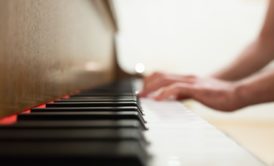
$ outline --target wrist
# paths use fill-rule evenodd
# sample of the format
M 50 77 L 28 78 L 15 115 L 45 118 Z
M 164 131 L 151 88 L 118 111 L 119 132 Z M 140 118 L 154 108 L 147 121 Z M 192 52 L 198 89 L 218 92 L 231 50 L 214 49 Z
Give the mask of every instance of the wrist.
M 245 81 L 238 81 L 234 83 L 234 93 L 237 105 L 238 108 L 242 108 L 246 106 L 254 104 L 253 101 L 254 97 L 256 97 L 253 93 L 254 89 L 250 83 Z

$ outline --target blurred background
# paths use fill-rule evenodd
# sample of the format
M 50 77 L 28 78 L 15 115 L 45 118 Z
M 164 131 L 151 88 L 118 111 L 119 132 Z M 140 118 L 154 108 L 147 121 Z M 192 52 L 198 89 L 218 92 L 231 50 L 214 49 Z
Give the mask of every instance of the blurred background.
M 135 72 L 135 68 L 144 69 L 146 74 L 150 73 L 156 70 L 160 71 L 184 74 L 189 74 L 208 75 L 222 67 L 237 56 L 244 48 L 248 44 L 256 37 L 262 25 L 267 7 L 268 1 L 264 0 L 129 0 L 114 0 L 114 4 L 118 21 L 119 32 L 116 38 L 119 62 L 123 69 L 131 73 Z M 274 104 L 272 103 L 249 107 L 233 113 L 223 113 L 207 108 L 196 102 L 192 101 L 188 101 L 184 103 L 193 110 L 230 136 L 261 159 L 270 165 L 274 165 Z

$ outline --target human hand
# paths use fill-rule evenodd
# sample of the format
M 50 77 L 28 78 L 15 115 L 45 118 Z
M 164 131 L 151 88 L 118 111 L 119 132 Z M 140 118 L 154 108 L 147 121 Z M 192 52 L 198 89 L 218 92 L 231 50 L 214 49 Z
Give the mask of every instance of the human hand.
M 156 72 L 144 78 L 143 90 L 140 92 L 139 96 L 142 97 L 147 97 L 154 92 L 155 92 L 160 89 L 169 85 L 179 82 L 192 83 L 196 77 L 197 76 L 189 75 L 181 75 L 169 74 L 161 72 Z M 181 99 L 179 96 L 178 97 L 178 99 Z
M 145 97 L 154 92 L 156 92 L 153 98 L 157 100 L 163 100 L 171 98 L 181 99 L 190 98 L 194 99 L 212 108 L 225 111 L 232 111 L 241 107 L 244 106 L 242 101 L 238 92 L 238 84 L 233 82 L 224 81 L 214 78 L 204 78 L 191 75 L 189 76 L 173 75 L 161 73 L 155 73 L 150 76 L 146 77 L 144 81 L 144 88 L 140 95 L 141 97 Z

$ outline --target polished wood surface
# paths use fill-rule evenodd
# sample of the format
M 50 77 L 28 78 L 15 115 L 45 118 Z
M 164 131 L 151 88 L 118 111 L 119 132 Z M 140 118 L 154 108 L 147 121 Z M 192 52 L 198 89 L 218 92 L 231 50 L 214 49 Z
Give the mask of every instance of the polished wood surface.
M 0 117 L 24 110 L 41 103 L 72 92 L 76 90 L 93 86 L 112 80 L 114 75 L 114 34 L 116 29 L 109 8 L 107 1 L 97 0 L 26 0 L 22 1 L 18 0 L 0 0 L 0 104 Z

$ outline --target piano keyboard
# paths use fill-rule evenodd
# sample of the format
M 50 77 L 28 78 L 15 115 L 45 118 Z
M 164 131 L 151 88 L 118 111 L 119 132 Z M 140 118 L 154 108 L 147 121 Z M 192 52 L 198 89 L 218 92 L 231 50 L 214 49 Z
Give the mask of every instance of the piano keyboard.
M 47 103 L 45 108 L 33 108 L 30 113 L 23 113 L 18 115 L 16 123 L 6 126 L 0 126 L 0 165 L 50 166 L 52 165 L 65 166 L 80 166 L 84 165 L 93 166 L 174 166 L 189 165 L 193 166 L 208 165 L 237 165 L 260 166 L 265 165 L 225 135 L 191 111 L 186 109 L 180 102 L 173 101 L 157 102 L 152 100 L 146 99 L 139 100 L 135 93 L 134 82 L 130 80 L 124 80 L 94 89 L 86 90 L 74 95 L 57 100 L 53 102 Z
M 149 155 L 146 150 L 148 143 L 143 133 L 147 130 L 146 123 L 142 109 L 140 105 L 138 97 L 135 95 L 135 91 L 130 81 L 120 81 L 93 89 L 83 91 L 68 98 L 59 99 L 51 103 L 47 103 L 45 108 L 33 108 L 30 113 L 23 113 L 18 115 L 16 124 L 0 127 L 0 163 L 3 165 L 43 165 L 47 166 L 52 165 L 64 165 L 68 166 L 73 165 L 116 166 L 146 166 Z

